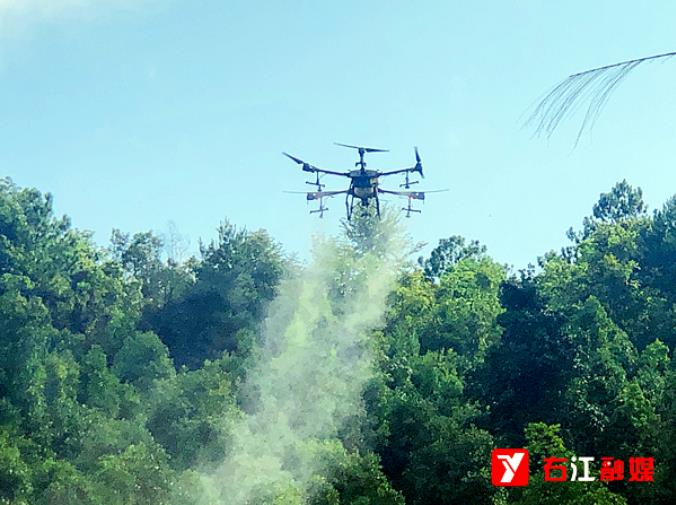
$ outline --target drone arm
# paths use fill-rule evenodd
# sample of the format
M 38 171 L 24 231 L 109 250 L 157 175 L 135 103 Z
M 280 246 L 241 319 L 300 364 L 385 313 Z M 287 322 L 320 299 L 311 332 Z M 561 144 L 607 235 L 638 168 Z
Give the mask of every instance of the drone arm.
M 349 173 L 343 172 L 338 172 L 321 169 L 302 160 L 285 152 L 281 153 L 283 154 L 293 161 L 301 166 L 302 170 L 307 172 L 314 173 L 318 173 L 334 175 L 343 176 L 349 177 Z
M 321 169 L 317 168 L 318 167 L 311 166 L 313 172 L 331 175 L 349 177 L 349 173 L 345 172 L 338 172 Z
M 408 168 L 396 170 L 386 172 L 382 172 L 377 175 L 381 176 L 385 176 L 398 174 L 405 173 L 413 173 L 418 171 L 415 167 L 411 167 L 409 168 Z

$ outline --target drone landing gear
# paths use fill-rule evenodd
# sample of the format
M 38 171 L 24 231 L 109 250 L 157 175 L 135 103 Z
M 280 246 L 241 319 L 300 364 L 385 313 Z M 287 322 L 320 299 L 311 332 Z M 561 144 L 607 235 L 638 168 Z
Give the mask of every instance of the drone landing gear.
M 318 209 L 312 210 L 308 213 L 312 214 L 319 213 L 319 217 L 320 219 L 323 218 L 324 211 L 325 212 L 329 210 L 329 208 L 323 206 L 323 205 Z
M 399 185 L 400 188 L 410 189 L 411 186 L 420 182 L 418 181 L 410 181 L 409 172 L 407 171 L 405 175 L 405 181 L 404 183 Z
M 412 200 L 409 196 L 408 202 L 408 206 L 401 209 L 406 212 L 406 218 L 410 218 L 411 217 L 411 213 L 421 213 L 422 211 L 418 209 L 415 209 L 411 207 Z
M 306 184 L 314 186 L 318 187 L 317 188 L 317 190 L 321 192 L 325 186 L 325 184 L 320 184 L 320 179 L 319 172 L 317 172 L 316 175 L 316 179 L 313 183 L 313 181 L 306 181 Z

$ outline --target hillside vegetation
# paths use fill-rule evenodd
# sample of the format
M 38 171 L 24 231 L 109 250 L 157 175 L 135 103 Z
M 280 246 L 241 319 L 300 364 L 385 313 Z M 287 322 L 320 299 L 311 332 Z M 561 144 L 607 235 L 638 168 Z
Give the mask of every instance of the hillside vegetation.
M 676 197 L 648 214 L 639 190 L 622 181 L 601 197 L 579 229 L 569 230 L 570 246 L 539 258 L 539 267 L 512 272 L 478 243 L 455 236 L 443 238 L 429 256 L 403 266 L 388 300 L 383 325 L 369 333 L 375 367 L 362 392 L 363 405 L 320 452 L 327 463 L 307 497 L 285 490 L 270 490 L 255 503 L 336 505 L 432 504 L 669 504 L 676 495 L 676 371 L 673 353 L 676 336 Z M 163 242 L 156 234 L 113 231 L 110 247 L 102 249 L 65 217 L 54 216 L 51 196 L 0 179 L 0 505 L 186 505 L 196 503 L 201 476 L 218 467 L 233 449 L 233 429 L 247 414 L 247 373 L 261 352 L 261 324 L 284 279 L 301 269 L 265 231 L 247 231 L 223 221 L 214 240 L 201 246 L 199 257 L 181 261 L 165 256 Z M 628 478 L 614 483 L 543 483 L 541 456 L 610 456 L 626 460 L 633 456 L 655 457 L 654 483 L 628 482 Z M 493 447 L 525 447 L 531 450 L 531 486 L 509 490 L 491 486 L 490 454 Z M 372 245 L 357 224 L 347 225 L 344 239 L 356 253 Z M 351 283 L 347 266 L 342 282 Z

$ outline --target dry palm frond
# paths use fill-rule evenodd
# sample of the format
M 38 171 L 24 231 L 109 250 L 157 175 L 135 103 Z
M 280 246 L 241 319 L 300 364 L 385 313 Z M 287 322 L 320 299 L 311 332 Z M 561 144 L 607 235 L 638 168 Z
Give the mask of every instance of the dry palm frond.
M 539 102 L 527 123 L 536 125 L 535 131 L 537 135 L 543 135 L 550 137 L 561 122 L 579 108 L 582 104 L 587 103 L 587 108 L 575 142 L 577 142 L 585 130 L 593 125 L 614 89 L 624 80 L 629 73 L 642 63 L 666 59 L 676 56 L 676 51 L 621 62 L 573 74 L 559 84 Z

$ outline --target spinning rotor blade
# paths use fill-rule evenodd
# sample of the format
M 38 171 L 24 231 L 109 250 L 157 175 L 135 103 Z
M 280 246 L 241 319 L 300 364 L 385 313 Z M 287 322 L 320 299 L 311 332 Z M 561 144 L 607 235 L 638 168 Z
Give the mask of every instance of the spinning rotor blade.
M 425 196 L 425 192 L 419 191 L 392 191 L 388 190 L 378 189 L 378 193 L 390 194 L 403 197 L 410 198 L 408 199 L 424 200 Z
M 306 195 L 308 200 L 313 200 L 323 198 L 328 198 L 334 196 L 338 194 L 344 194 L 348 192 L 348 190 L 344 190 L 340 191 L 310 191 L 312 192 L 304 191 L 283 191 L 284 193 L 293 194 L 302 194 Z
M 438 190 L 422 191 L 393 191 L 381 189 L 379 187 L 378 191 L 379 193 L 390 194 L 408 198 L 410 199 L 423 200 L 425 199 L 425 193 L 432 193 L 445 192 L 449 189 Z
M 344 190 L 340 191 L 323 191 L 309 192 L 305 192 L 307 201 L 314 200 L 325 198 L 329 198 L 339 194 L 344 194 L 348 192 L 348 190 Z
M 335 142 L 334 144 L 336 145 L 359 150 L 363 150 L 363 151 L 368 153 L 375 152 L 389 152 L 389 150 L 383 149 L 373 148 L 358 146 L 344 144 Z
M 306 164 L 304 161 L 285 152 L 281 153 L 286 156 L 298 164 L 302 165 Z

